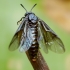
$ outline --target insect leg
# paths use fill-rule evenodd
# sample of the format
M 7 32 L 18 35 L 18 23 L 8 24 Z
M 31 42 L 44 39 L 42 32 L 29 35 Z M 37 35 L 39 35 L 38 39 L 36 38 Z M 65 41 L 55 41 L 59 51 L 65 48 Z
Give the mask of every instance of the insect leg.
M 24 18 L 26 17 L 23 17 L 17 22 L 17 26 Z

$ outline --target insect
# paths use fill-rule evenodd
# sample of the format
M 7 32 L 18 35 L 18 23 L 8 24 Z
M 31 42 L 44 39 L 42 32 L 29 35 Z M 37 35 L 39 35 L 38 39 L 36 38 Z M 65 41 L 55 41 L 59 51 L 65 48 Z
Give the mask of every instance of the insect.
M 30 12 L 27 12 L 27 11 L 23 5 L 21 4 L 22 7 L 26 10 L 25 17 L 22 17 L 18 23 L 20 22 L 20 24 L 16 32 L 13 37 L 11 42 L 9 46 L 9 50 L 12 51 L 16 50 L 18 47 L 20 52 L 21 52 L 25 51 L 24 52 L 28 51 L 29 55 L 30 55 L 32 60 L 36 59 L 37 58 L 37 54 L 39 49 L 39 47 L 43 48 L 43 50 L 47 53 L 48 53 L 48 49 L 52 51 L 57 53 L 61 53 L 65 52 L 65 49 L 63 44 L 61 40 L 51 28 L 42 20 L 35 15 L 32 11 L 32 9 L 38 4 L 35 4 L 32 8 Z

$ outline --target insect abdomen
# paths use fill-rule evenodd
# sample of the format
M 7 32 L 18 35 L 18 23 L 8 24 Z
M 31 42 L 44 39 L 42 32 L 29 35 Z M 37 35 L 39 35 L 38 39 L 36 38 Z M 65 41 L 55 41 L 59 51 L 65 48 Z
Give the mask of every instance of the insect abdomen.
M 36 61 L 38 51 L 39 45 L 37 40 L 38 36 L 38 34 L 37 25 L 34 25 L 36 26 L 32 28 L 31 27 L 32 31 L 33 42 L 29 50 L 28 51 L 30 56 L 32 60 L 32 61 Z

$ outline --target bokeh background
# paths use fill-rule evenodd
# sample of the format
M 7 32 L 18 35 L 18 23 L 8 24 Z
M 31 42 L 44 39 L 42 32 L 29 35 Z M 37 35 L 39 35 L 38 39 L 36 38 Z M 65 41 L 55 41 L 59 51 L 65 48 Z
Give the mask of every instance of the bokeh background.
M 56 33 L 61 39 L 63 42 L 65 46 L 66 52 L 62 54 L 58 54 L 50 51 L 49 52 L 48 54 L 44 53 L 45 52 L 41 49 L 42 54 L 48 65 L 50 69 L 51 70 L 70 70 L 70 0 L 0 0 L 0 70 L 33 70 L 33 69 L 25 53 L 20 53 L 19 50 L 17 50 L 13 52 L 9 51 L 8 48 L 10 42 L 13 36 L 19 25 L 17 25 L 17 21 L 21 19 L 20 18 L 24 16 L 25 12 L 25 10 L 19 5 L 22 4 L 23 4 L 28 11 L 30 11 L 30 10 L 35 3 L 37 3 L 37 6 L 32 10 L 36 15 L 47 23 Z

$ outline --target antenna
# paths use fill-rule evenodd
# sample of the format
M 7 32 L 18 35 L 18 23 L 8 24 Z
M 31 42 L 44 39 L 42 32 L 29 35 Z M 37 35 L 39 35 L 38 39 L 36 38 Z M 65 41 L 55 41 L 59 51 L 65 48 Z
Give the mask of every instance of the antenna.
M 20 4 L 26 11 L 27 12 L 26 8 L 21 4 Z
M 32 7 L 30 11 L 32 11 L 32 9 L 38 4 L 34 4 L 34 6 Z

